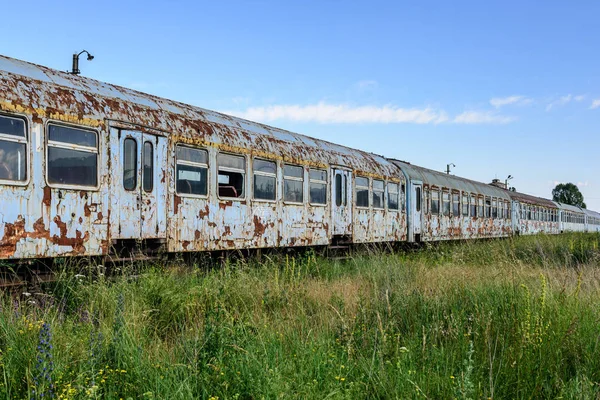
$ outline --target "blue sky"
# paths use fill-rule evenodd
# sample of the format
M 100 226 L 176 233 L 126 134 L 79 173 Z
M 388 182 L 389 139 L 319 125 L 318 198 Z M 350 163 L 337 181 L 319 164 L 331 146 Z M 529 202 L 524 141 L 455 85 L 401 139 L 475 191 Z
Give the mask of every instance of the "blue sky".
M 590 209 L 600 210 L 600 53 L 598 49 L 598 21 L 600 2 L 448 1 L 354 1 L 149 1 L 139 2 L 105 0 L 101 3 L 77 1 L 27 2 L 27 11 L 18 2 L 4 2 L 1 14 L 15 17 L 3 20 L 4 39 L 0 43 L 1 54 L 64 70 L 70 69 L 72 53 L 86 48 L 96 57 L 91 63 L 81 59 L 82 75 L 214 110 L 223 111 L 290 130 L 440 170 L 452 161 L 455 174 L 482 181 L 514 175 L 511 183 L 521 191 L 548 198 L 557 181 L 578 183 Z

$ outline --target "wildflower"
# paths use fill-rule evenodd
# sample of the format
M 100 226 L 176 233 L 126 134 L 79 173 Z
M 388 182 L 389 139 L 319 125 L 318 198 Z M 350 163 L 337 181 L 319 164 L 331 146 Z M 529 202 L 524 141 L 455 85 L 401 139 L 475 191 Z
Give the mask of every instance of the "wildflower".
M 41 328 L 39 334 L 39 339 L 37 348 L 36 365 L 35 369 L 36 373 L 34 379 L 35 389 L 32 390 L 32 398 L 39 397 L 47 397 L 52 398 L 54 395 L 54 385 L 52 380 L 52 376 L 54 369 L 54 365 L 52 357 L 52 350 L 50 325 L 48 323 L 44 323 Z

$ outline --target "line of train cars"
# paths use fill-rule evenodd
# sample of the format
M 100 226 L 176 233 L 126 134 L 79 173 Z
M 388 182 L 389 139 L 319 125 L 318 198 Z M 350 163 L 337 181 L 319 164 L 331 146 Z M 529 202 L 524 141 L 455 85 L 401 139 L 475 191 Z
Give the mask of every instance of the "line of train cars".
M 600 214 L 431 170 L 283 130 L 5 57 L 0 56 L 0 260 L 73 256 L 107 256 L 126 249 L 141 248 L 146 251 L 182 252 L 304 246 L 322 246 L 336 243 L 409 242 L 461 239 L 503 237 L 514 234 L 557 233 L 568 230 L 600 231 Z

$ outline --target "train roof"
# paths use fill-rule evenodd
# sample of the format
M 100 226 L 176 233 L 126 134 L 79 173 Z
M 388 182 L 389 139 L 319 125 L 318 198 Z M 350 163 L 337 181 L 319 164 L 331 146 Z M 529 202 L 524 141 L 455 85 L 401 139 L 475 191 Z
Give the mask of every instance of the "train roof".
M 510 200 L 507 191 L 485 183 L 479 182 L 456 176 L 414 165 L 407 162 L 393 159 L 388 159 L 393 163 L 403 170 L 406 175 L 412 180 L 418 180 L 427 185 L 459 190 L 471 193 L 477 193 L 482 195 L 501 198 Z
M 572 212 L 578 213 L 582 213 L 585 211 L 579 207 L 571 205 L 558 202 L 554 202 L 558 207 L 559 209 Z
M 518 201 L 524 203 L 542 206 L 555 209 L 559 207 L 557 204 L 550 200 L 534 196 L 519 192 L 507 191 L 512 200 Z
M 586 209 L 582 209 L 585 215 L 586 214 L 588 216 L 598 218 L 600 218 L 600 213 L 598 213 L 598 212 Z
M 28 114 L 35 123 L 49 119 L 97 127 L 104 126 L 107 119 L 112 124 L 123 123 L 134 124 L 140 128 L 156 130 L 168 135 L 177 141 L 190 144 L 214 146 L 224 151 L 230 151 L 283 160 L 287 162 L 322 167 L 329 165 L 351 166 L 359 171 L 376 176 L 399 177 L 397 168 L 381 156 L 343 146 L 254 122 L 147 94 L 134 90 L 67 73 L 0 55 L 0 110 Z

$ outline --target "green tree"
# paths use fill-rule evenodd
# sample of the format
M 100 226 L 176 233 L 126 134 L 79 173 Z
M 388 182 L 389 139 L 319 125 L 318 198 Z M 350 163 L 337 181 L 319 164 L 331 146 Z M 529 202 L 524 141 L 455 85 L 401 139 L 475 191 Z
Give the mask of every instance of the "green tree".
M 553 200 L 562 203 L 580 207 L 583 208 L 587 208 L 582 194 L 576 185 L 572 183 L 562 183 L 557 185 L 552 191 Z

